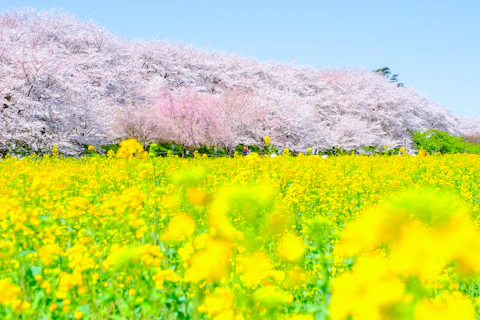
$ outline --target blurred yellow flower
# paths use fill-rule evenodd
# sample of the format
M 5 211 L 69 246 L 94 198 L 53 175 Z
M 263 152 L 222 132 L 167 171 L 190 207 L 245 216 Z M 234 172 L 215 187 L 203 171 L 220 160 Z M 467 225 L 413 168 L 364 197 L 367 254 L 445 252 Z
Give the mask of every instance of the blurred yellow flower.
M 303 258 L 304 253 L 305 249 L 304 242 L 297 236 L 293 234 L 289 233 L 284 235 L 280 240 L 278 250 L 281 258 L 287 261 L 292 262 L 296 262 Z
M 165 232 L 164 236 L 163 236 L 165 240 L 181 240 L 185 238 L 189 237 L 194 233 L 196 224 L 194 219 L 190 215 L 186 214 L 176 214 L 171 220 Z
M 213 293 L 207 294 L 202 304 L 198 306 L 198 312 L 206 313 L 208 317 L 215 319 L 220 317 L 223 313 L 230 311 L 233 303 L 233 294 L 229 289 L 225 288 L 216 288 Z
M 129 140 L 125 140 L 120 143 L 120 147 L 117 151 L 116 156 L 118 158 L 147 158 L 148 156 L 148 152 L 144 151 L 144 149 L 142 145 L 135 139 L 127 139 Z
M 239 269 L 244 273 L 241 277 L 242 280 L 247 286 L 252 287 L 258 286 L 262 280 L 266 279 L 271 273 L 273 269 L 273 265 L 268 257 L 265 253 L 261 252 L 256 252 L 254 254 L 244 258 Z

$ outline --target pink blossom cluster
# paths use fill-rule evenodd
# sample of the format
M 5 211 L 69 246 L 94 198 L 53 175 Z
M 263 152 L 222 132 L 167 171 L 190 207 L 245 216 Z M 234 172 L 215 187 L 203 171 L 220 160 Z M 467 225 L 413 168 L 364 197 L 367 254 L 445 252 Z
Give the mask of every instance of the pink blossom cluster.
M 151 103 L 143 105 L 130 105 L 125 107 L 123 112 L 119 113 L 115 119 L 112 133 L 119 139 L 130 137 L 135 138 L 144 144 L 155 142 L 180 144 L 183 148 L 206 146 L 216 146 L 225 147 L 230 149 L 239 144 L 246 144 L 253 145 L 260 141 L 265 133 L 264 128 L 268 121 L 263 109 L 257 108 L 255 102 L 250 95 L 234 90 L 227 91 L 220 95 L 198 92 L 191 90 L 186 90 L 179 94 L 174 94 L 167 90 L 162 90 Z

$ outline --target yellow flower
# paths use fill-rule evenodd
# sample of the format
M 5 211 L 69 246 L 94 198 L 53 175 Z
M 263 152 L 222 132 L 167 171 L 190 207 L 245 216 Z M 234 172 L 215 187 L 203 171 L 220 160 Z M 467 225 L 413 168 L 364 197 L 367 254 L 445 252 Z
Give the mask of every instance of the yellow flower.
M 181 240 L 185 238 L 189 237 L 194 233 L 196 224 L 194 220 L 190 215 L 186 214 L 176 214 L 171 220 L 165 232 L 164 237 L 165 240 Z
M 144 150 L 143 146 L 135 139 L 128 139 L 121 142 L 120 143 L 120 147 L 117 152 L 116 155 L 117 158 L 146 158 L 148 157 L 148 153 Z
M 203 205 L 206 199 L 206 194 L 202 191 L 196 188 L 189 188 L 187 194 L 187 196 L 190 202 L 195 205 Z
M 16 310 L 21 311 L 30 307 L 30 305 L 22 301 L 22 293 L 20 287 L 14 284 L 13 285 L 8 277 L 4 279 L 0 279 L 0 305 L 7 306 L 5 307 L 10 307 Z
M 370 257 L 363 257 L 355 266 L 354 271 L 350 274 L 345 274 L 333 280 L 333 291 L 330 309 L 331 319 L 344 319 L 350 316 L 361 319 L 381 319 L 387 317 L 381 313 L 394 303 L 398 301 L 402 298 L 404 291 L 404 285 L 390 269 L 389 263 L 386 259 L 379 256 L 374 256 Z
M 172 269 L 168 269 L 164 270 L 158 270 L 157 273 L 151 278 L 155 281 L 156 289 L 160 290 L 164 289 L 164 283 L 167 282 L 171 282 L 175 283 L 179 281 L 180 281 L 180 277 L 176 274 L 174 272 Z
M 210 239 L 207 243 L 205 249 L 197 252 L 190 258 L 190 266 L 185 273 L 185 282 L 196 282 L 202 280 L 206 280 L 210 282 L 215 281 L 219 281 L 225 278 L 228 272 L 230 265 L 230 259 L 232 252 L 232 246 L 229 242 L 219 239 Z
M 178 252 L 182 259 L 185 264 L 189 259 L 194 252 L 194 248 L 191 242 L 186 242 L 184 246 L 182 248 L 178 249 Z
M 44 280 L 40 285 L 40 287 L 44 289 L 47 294 L 51 293 L 51 288 L 50 283 L 46 280 Z
M 289 233 L 285 235 L 280 239 L 279 248 L 279 253 L 281 258 L 287 261 L 292 262 L 296 262 L 303 258 L 304 252 L 305 251 L 304 242 L 300 240 L 298 236 Z
M 95 149 L 95 147 L 91 145 L 88 146 L 88 151 L 94 151 Z
M 225 288 L 216 288 L 214 292 L 207 294 L 202 304 L 198 306 L 198 312 L 206 313 L 208 317 L 215 318 L 219 316 L 223 313 L 229 311 L 232 306 L 233 302 L 233 294 L 229 289 Z
M 415 275 L 426 278 L 434 278 L 440 274 L 449 258 L 449 253 L 446 249 L 441 240 L 432 232 L 428 228 L 417 221 L 408 224 L 408 227 L 405 227 L 405 232 L 396 247 L 394 258 L 394 267 L 397 273 L 407 275 Z M 423 239 L 420 241 L 417 239 Z
M 88 292 L 88 288 L 85 286 L 79 286 L 77 289 L 77 291 L 78 295 L 82 295 Z
M 57 244 L 53 243 L 54 244 L 49 244 L 45 245 L 39 249 L 39 255 L 41 262 L 48 266 L 52 264 L 52 257 L 61 253 L 61 249 L 60 248 Z
M 53 145 L 52 150 L 52 156 L 54 157 L 58 157 L 59 153 L 58 148 L 56 145 Z
M 270 260 L 266 254 L 262 252 L 257 252 L 250 256 L 245 257 L 240 267 L 240 270 L 243 271 L 243 276 L 242 274 L 241 279 L 248 287 L 254 287 L 260 284 L 262 280 L 267 278 L 271 273 L 273 266 Z
M 296 266 L 293 269 L 289 270 L 287 274 L 289 283 L 293 285 L 300 285 L 305 283 L 307 279 L 307 275 L 305 271 Z

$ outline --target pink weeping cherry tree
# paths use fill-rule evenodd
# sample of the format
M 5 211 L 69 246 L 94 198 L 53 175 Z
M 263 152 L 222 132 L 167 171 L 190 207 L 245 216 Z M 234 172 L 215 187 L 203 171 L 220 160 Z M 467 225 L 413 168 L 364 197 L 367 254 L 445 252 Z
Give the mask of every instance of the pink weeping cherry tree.
M 257 108 L 255 98 L 250 94 L 237 90 L 226 90 L 223 94 L 217 95 L 209 93 L 203 93 L 187 90 L 179 94 L 174 94 L 162 88 L 149 105 L 133 106 L 126 106 L 116 119 L 114 129 L 117 138 L 135 138 L 144 144 L 153 142 L 174 143 L 181 145 L 185 150 L 202 146 L 215 146 L 224 147 L 231 151 L 237 144 L 258 145 L 265 135 L 264 127 L 266 119 L 265 108 Z
M 218 108 L 219 100 L 217 96 L 211 94 L 199 93 L 188 90 L 179 95 L 174 95 L 170 93 L 166 93 L 160 97 L 153 107 L 154 114 L 162 125 L 161 130 L 168 135 L 160 140 L 166 141 L 170 139 L 183 147 L 184 151 L 188 149 L 203 146 L 212 146 L 222 144 L 227 145 L 231 145 L 232 136 L 224 122 Z
M 144 144 L 153 142 L 174 143 L 181 145 L 184 150 L 206 146 L 232 145 L 233 141 L 232 135 L 224 120 L 219 108 L 220 99 L 217 95 L 194 92 L 187 90 L 180 94 L 176 94 L 163 90 L 151 105 L 143 106 L 128 106 L 115 121 L 114 130 L 118 138 L 124 138 L 131 137 L 135 138 Z

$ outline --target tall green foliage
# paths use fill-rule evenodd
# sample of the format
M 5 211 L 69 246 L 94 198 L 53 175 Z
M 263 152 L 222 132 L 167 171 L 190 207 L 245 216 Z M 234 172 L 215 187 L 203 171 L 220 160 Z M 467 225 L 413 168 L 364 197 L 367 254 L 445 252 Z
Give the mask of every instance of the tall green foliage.
M 432 130 L 434 129 L 423 132 L 413 132 L 413 141 L 416 145 L 417 149 L 423 149 L 431 153 L 436 153 L 438 152 L 443 154 L 448 153 L 467 153 L 480 154 L 480 144 L 477 144 L 470 142 L 465 141 L 463 137 L 459 137 L 451 135 L 447 132 L 443 132 L 438 130 Z

